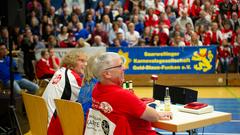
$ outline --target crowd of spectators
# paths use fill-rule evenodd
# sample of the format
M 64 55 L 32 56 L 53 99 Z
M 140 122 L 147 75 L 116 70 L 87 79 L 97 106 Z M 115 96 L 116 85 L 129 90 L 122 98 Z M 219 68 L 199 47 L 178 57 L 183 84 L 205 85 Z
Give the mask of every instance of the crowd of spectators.
M 88 47 L 93 46 L 118 47 L 129 47 L 166 46 L 203 46 L 218 45 L 218 57 L 220 64 L 223 67 L 232 62 L 239 66 L 240 42 L 240 4 L 238 0 L 84 0 L 63 0 L 61 8 L 57 9 L 51 5 L 51 0 L 31 0 L 26 3 L 26 25 L 23 29 L 17 26 L 11 29 L 4 27 L 1 30 L 0 42 L 9 42 L 9 31 L 14 42 L 14 49 L 21 49 L 24 53 L 24 66 L 26 74 L 31 74 L 29 66 L 34 58 L 34 52 L 36 49 L 45 48 Z M 222 68 L 222 73 L 227 70 Z

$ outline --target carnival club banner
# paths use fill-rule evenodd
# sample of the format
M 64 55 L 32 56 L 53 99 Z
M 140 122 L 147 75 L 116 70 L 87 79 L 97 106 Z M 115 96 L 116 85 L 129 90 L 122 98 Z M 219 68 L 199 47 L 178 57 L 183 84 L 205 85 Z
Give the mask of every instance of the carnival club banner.
M 107 48 L 107 51 L 112 52 L 116 52 L 123 56 L 126 60 L 125 64 L 126 74 L 209 74 L 215 72 L 216 52 L 216 46 L 204 46 L 202 47 L 149 47 L 141 48 L 143 47 L 125 48 Z

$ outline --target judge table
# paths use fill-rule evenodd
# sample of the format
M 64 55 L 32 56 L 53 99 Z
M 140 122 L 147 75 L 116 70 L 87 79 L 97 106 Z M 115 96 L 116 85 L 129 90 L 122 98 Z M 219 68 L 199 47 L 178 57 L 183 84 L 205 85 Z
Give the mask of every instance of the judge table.
M 173 116 L 172 120 L 160 120 L 157 122 L 153 122 L 152 125 L 153 127 L 169 131 L 173 132 L 174 135 L 176 131 L 177 132 L 185 131 L 189 130 L 190 131 L 198 128 L 205 127 L 211 125 L 218 124 L 224 122 L 230 121 L 232 119 L 231 117 L 231 113 L 227 113 L 223 112 L 215 111 L 209 113 L 201 114 L 196 114 L 185 112 L 183 112 L 179 111 L 179 108 L 184 106 L 172 105 L 171 108 L 172 114 L 173 112 Z M 191 132 L 189 132 L 190 135 L 193 133 Z

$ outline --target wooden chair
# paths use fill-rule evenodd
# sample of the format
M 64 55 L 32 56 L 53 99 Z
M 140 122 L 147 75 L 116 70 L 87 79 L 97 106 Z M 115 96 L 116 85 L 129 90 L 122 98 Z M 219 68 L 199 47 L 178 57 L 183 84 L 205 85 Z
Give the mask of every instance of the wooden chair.
M 27 133 L 27 135 L 47 135 L 48 116 L 48 112 L 46 103 L 44 99 L 42 97 L 29 94 L 28 94 L 24 92 L 23 91 L 22 95 L 26 111 L 30 127 L 30 132 Z
M 84 127 L 84 113 L 81 104 L 79 103 L 67 100 L 60 99 L 56 99 L 54 100 L 55 102 L 56 108 L 61 124 L 64 135 L 83 135 Z

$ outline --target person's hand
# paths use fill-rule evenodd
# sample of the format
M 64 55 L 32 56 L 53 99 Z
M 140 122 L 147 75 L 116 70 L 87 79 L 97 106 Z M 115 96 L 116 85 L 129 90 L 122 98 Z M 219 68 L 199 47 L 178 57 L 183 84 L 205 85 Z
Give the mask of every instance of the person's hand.
M 160 120 L 171 120 L 172 118 L 172 112 L 159 112 L 160 118 Z

